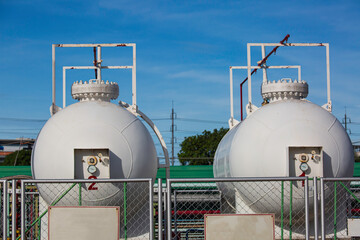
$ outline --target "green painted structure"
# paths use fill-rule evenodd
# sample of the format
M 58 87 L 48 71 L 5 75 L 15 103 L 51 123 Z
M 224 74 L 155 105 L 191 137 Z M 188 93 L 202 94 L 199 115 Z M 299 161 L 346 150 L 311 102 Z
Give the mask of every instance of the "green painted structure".
M 191 165 L 189 166 L 174 166 L 170 167 L 170 178 L 213 178 L 213 170 L 212 165 Z M 17 175 L 22 175 L 31 176 L 31 166 L 0 166 L 0 178 L 12 176 Z M 360 162 L 356 162 L 354 168 L 354 177 L 360 177 Z M 158 170 L 156 178 L 160 178 L 165 179 L 165 169 L 163 168 Z

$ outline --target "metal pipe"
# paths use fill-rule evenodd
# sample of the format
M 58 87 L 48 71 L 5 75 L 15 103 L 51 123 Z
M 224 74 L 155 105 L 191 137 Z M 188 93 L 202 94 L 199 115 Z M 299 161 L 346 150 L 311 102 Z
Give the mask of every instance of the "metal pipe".
M 323 178 L 320 178 L 320 190 L 321 210 L 320 208 L 321 214 L 321 238 L 322 240 L 325 239 L 326 235 L 325 237 L 325 202 L 324 204 L 325 199 L 324 194 L 325 194 L 324 189 L 324 182 Z
M 329 50 L 329 44 L 324 44 L 326 47 L 326 60 L 327 76 L 327 102 L 329 106 L 328 106 L 331 113 L 331 103 L 330 86 L 330 67 Z
M 264 66 L 262 67 L 263 71 L 263 82 L 267 82 L 268 81 L 267 76 L 266 66 Z M 265 57 L 265 47 L 263 44 L 261 47 L 262 55 L 262 59 L 266 58 Z
M 313 196 L 314 200 L 314 240 L 317 240 L 318 238 L 318 214 L 317 197 L 317 192 L 318 194 L 317 187 L 317 177 L 315 176 L 313 180 L 314 185 L 313 186 L 314 192 Z
M 150 240 L 153 240 L 154 238 L 154 226 L 155 228 L 154 221 L 154 211 L 153 196 L 154 198 L 153 189 L 153 183 L 152 178 L 149 182 L 149 205 L 150 223 L 150 230 L 149 234 L 150 236 Z
M 135 43 L 110 43 L 112 44 L 107 43 L 104 43 L 100 44 L 52 44 L 56 47 L 99 47 L 97 46 L 106 47 L 132 47 L 136 45 Z
M 174 203 L 173 205 L 174 207 L 174 232 L 176 238 L 177 235 L 177 210 L 176 195 L 176 190 L 174 190 L 174 201 L 173 199 Z
M 162 179 L 160 178 L 158 178 L 158 240 L 162 240 L 163 239 L 162 235 L 163 235 L 162 219 L 163 209 L 162 198 L 163 200 L 162 191 Z
M 12 240 L 15 240 L 16 238 L 16 213 L 17 215 L 16 206 L 16 180 L 12 180 Z
M 8 203 L 7 198 L 8 190 L 7 181 L 5 180 L 2 181 L 3 187 L 3 197 L 2 195 L 3 207 L 3 239 L 7 239 L 7 213 Z
M 306 177 L 238 177 L 232 178 L 234 177 L 228 178 L 185 178 L 187 179 L 175 178 L 170 179 L 166 180 L 172 183 L 179 182 L 184 183 L 195 182 L 193 183 L 206 182 L 243 182 L 247 181 L 251 182 L 256 181 L 262 182 L 267 181 L 304 181 L 308 178 Z
M 133 60 L 132 77 L 132 104 L 135 108 L 137 104 L 136 99 L 136 46 L 134 43 L 133 48 Z M 134 109 L 132 110 L 136 110 L 138 109 Z
M 101 81 L 102 78 L 101 73 L 101 60 L 102 62 L 101 57 L 101 46 L 97 46 L 97 80 L 100 81 Z
M 251 107 L 252 101 L 252 91 L 251 86 L 252 88 L 251 81 L 251 74 L 252 76 L 251 69 L 251 58 L 250 45 L 247 45 L 247 71 L 248 77 L 247 75 L 248 83 L 248 96 L 249 112 L 252 112 L 252 105 Z M 254 71 L 256 71 L 255 69 Z
M 67 69 L 63 68 L 63 108 L 67 107 L 66 106 L 66 70 Z
M 150 178 L 140 178 L 138 179 L 43 179 L 25 180 L 21 180 L 24 182 L 28 184 L 33 183 L 95 183 L 115 183 L 134 182 L 148 182 L 152 179 Z
M 172 221 L 171 210 L 171 179 L 167 179 L 167 187 L 166 185 L 167 191 L 167 238 L 165 239 L 169 240 L 172 239 L 172 226 L 171 219 Z
M 53 110 L 52 114 L 56 113 L 55 112 L 56 98 L 56 83 L 55 76 L 56 78 L 55 69 L 55 44 L 52 44 L 52 112 Z
M 264 45 L 265 46 L 281 47 L 282 46 L 290 46 L 307 47 L 312 47 L 325 46 L 329 43 L 285 43 L 286 40 L 285 39 L 283 43 L 279 42 L 281 43 L 248 43 L 251 47 L 254 46 L 258 46 L 260 47 Z M 289 37 L 291 36 L 289 35 L 288 35 Z
M 65 66 L 62 68 L 67 69 L 95 69 L 95 70 L 99 68 L 95 66 Z M 101 69 L 131 69 L 134 67 L 130 66 L 101 66 Z
M 229 69 L 230 79 L 230 125 L 232 126 L 234 125 L 233 123 L 234 115 L 233 98 L 233 73 L 231 65 Z
M 305 234 L 306 240 L 309 240 L 309 184 L 308 177 L 306 177 L 305 182 L 305 187 L 304 191 L 305 191 L 304 195 L 305 207 Z
M 25 217 L 26 213 L 25 206 L 25 186 L 24 182 L 21 182 L 21 236 L 23 236 L 23 239 L 27 239 L 25 235 Z

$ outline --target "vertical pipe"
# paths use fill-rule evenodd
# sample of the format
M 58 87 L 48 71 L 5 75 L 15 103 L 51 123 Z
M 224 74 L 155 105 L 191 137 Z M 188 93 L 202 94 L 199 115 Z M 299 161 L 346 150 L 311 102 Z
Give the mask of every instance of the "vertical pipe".
M 133 47 L 133 58 L 132 75 L 132 105 L 135 106 L 137 105 L 136 98 L 136 44 L 134 44 Z
M 7 182 L 5 179 L 3 182 L 3 194 L 2 198 L 3 204 L 3 239 L 7 239 L 7 212 L 8 204 L 7 199 L 8 189 Z
M 124 182 L 123 186 L 124 196 L 124 205 L 123 203 L 124 209 L 124 239 L 127 240 L 127 182 Z
M 81 183 L 78 184 L 79 188 L 79 206 L 82 206 L 82 194 Z
M 54 109 L 56 101 L 56 84 L 55 75 L 56 77 L 55 70 L 55 44 L 52 44 L 52 102 L 53 112 L 54 110 Z
M 334 185 L 334 240 L 338 239 L 337 238 L 337 218 L 336 220 L 337 216 L 337 183 L 335 180 Z
M 301 82 L 302 81 L 301 76 L 301 66 L 298 66 L 298 81 Z
M 327 77 L 327 100 L 328 104 L 331 104 L 330 86 L 330 68 L 329 51 L 329 44 L 324 45 L 326 46 L 326 61 Z
M 289 239 L 292 240 L 292 206 L 293 200 L 292 202 L 293 198 L 293 185 L 291 180 L 290 183 L 290 198 L 289 209 L 290 207 L 289 216 Z
M 66 70 L 67 69 L 63 68 L 63 108 L 67 107 L 66 106 Z
M 176 190 L 174 190 L 174 228 L 175 238 L 177 235 L 177 212 L 176 197 Z
M 251 79 L 251 48 L 249 44 L 247 44 L 247 64 L 248 80 L 248 95 L 249 107 L 249 111 L 252 112 L 252 96 L 251 92 L 252 92 L 251 88 L 252 84 Z
M 283 229 L 284 225 L 283 227 L 284 223 L 284 181 L 281 181 L 281 240 L 283 240 L 283 232 L 284 234 L 283 230 L 285 229 Z
M 305 187 L 304 192 L 305 190 L 304 196 L 305 200 L 305 234 L 306 240 L 309 240 L 309 186 L 308 177 L 306 177 L 305 182 Z
M 150 227 L 149 231 L 150 230 L 149 234 L 150 236 L 150 240 L 153 240 L 154 238 L 154 212 L 153 195 L 153 181 L 151 178 L 149 181 L 149 211 L 150 221 L 149 223 Z
M 324 183 L 323 178 L 320 178 L 320 190 L 321 210 L 320 208 L 321 214 L 321 238 L 322 240 L 325 239 L 325 211 L 324 194 Z
M 15 240 L 16 238 L 16 213 L 17 215 L 16 208 L 16 180 L 12 180 L 12 240 Z
M 23 181 L 21 181 L 21 235 L 22 239 L 27 239 L 25 235 L 25 213 L 26 215 L 25 208 L 25 185 Z
M 231 126 L 229 127 L 233 127 L 234 112 L 233 101 L 233 73 L 231 65 L 230 67 L 229 73 L 230 75 L 230 116 L 231 114 L 230 119 L 230 124 Z
M 261 69 L 263 69 L 263 82 L 267 82 L 267 71 L 265 67 Z M 262 58 L 263 60 L 266 56 L 265 50 L 265 46 L 263 45 L 261 45 L 262 54 Z M 266 64 L 266 62 L 263 63 Z
M 163 207 L 162 200 L 163 199 L 162 192 L 162 179 L 160 178 L 158 178 L 158 240 L 162 240 L 163 233 L 162 222 Z
M 243 93 L 242 89 L 242 86 L 244 85 L 240 84 L 240 107 L 241 121 L 243 120 L 243 96 L 242 91 Z
M 314 194 L 313 192 L 314 202 L 314 240 L 318 240 L 318 213 L 317 196 L 318 191 L 317 188 L 317 179 L 316 175 L 313 179 L 314 183 L 313 188 Z
M 101 81 L 102 76 L 101 75 L 101 46 L 98 46 L 97 49 L 97 68 L 98 66 L 97 71 L 97 80 L 100 81 Z
M 167 179 L 167 240 L 170 240 L 171 238 L 172 228 L 171 217 L 171 183 L 170 179 Z

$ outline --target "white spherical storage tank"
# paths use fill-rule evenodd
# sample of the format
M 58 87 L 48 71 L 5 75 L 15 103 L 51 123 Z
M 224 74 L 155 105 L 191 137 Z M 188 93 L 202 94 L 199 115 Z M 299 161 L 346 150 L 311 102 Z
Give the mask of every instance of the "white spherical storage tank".
M 326 109 L 304 99 L 308 92 L 308 86 L 306 82 L 286 79 L 275 82 L 265 81 L 262 85 L 262 95 L 267 104 L 255 110 L 244 120 L 232 128 L 223 138 L 217 148 L 214 160 L 214 174 L 215 178 L 234 177 L 251 177 L 255 178 L 268 177 L 299 177 L 303 176 L 312 177 L 352 177 L 354 165 L 353 147 L 348 135 L 340 122 Z M 289 211 L 289 202 L 292 202 L 292 212 L 297 213 L 305 211 L 304 200 L 304 186 L 299 182 L 290 183 L 293 190 L 291 198 L 288 190 L 283 193 L 284 207 L 282 209 L 281 188 L 280 182 L 247 182 L 230 185 L 225 183 L 219 185 L 227 199 L 233 198 L 238 193 L 242 202 L 254 213 L 275 213 L 276 223 L 280 226 L 281 211 Z M 305 217 L 301 214 L 295 215 L 291 216 L 294 224 L 305 226 Z M 312 211 L 314 200 L 309 203 L 310 215 L 310 222 L 314 216 Z M 331 187 L 326 186 L 325 190 L 328 198 L 332 198 Z M 304 234 L 305 228 L 300 227 L 292 231 Z M 309 192 L 309 197 L 313 198 L 313 193 Z M 338 229 L 345 227 L 339 224 Z M 288 226 L 290 222 L 284 222 Z M 287 190 L 289 186 L 287 182 Z

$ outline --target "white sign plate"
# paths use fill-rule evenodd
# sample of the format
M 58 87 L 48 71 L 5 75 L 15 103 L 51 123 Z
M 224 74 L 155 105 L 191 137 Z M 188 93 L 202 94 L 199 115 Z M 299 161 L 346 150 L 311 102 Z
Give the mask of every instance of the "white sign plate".
M 205 240 L 216 240 L 220 239 L 235 240 L 275 240 L 274 229 L 274 214 L 215 214 L 213 215 L 205 215 Z
M 49 240 L 67 240 L 71 239 L 84 240 L 118 240 L 119 236 L 120 222 L 119 207 L 49 207 L 49 225 L 48 230 Z

